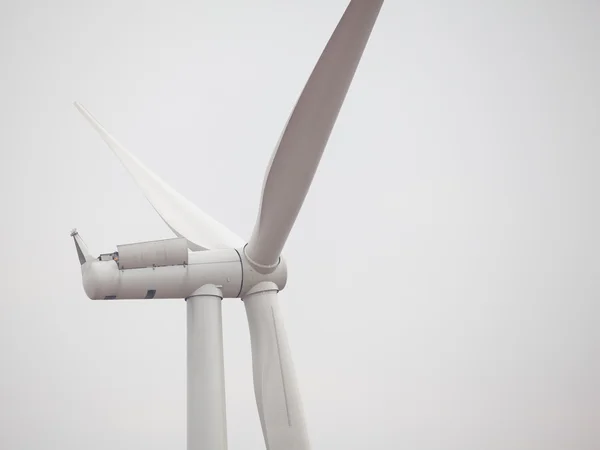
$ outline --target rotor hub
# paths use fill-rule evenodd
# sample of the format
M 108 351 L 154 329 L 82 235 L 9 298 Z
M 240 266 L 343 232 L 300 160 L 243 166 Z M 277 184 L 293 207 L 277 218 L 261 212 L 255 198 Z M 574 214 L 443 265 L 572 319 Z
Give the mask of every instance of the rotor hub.
M 279 257 L 278 261 L 275 265 L 269 266 L 260 265 L 250 259 L 245 252 L 246 245 L 241 250 L 237 250 L 242 264 L 242 274 L 241 287 L 239 297 L 244 298 L 248 292 L 260 283 L 274 283 L 280 292 L 285 288 L 287 281 L 287 264 L 283 257 Z

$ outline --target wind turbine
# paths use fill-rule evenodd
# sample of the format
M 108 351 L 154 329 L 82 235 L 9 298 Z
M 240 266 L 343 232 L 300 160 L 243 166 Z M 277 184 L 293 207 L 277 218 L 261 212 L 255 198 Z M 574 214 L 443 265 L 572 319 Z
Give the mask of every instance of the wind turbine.
M 222 298 L 241 298 L 245 306 L 250 332 L 255 395 L 261 424 L 267 450 L 305 450 L 310 448 L 302 404 L 277 297 L 286 284 L 287 269 L 281 253 L 302 205 L 384 0 L 351 0 L 346 10 L 318 61 L 293 110 L 266 171 L 258 215 L 254 229 L 247 243 L 198 208 L 165 183 L 115 140 L 84 107 L 75 102 L 76 107 L 98 132 L 138 184 L 153 207 L 178 238 L 117 246 L 117 252 L 93 257 L 76 230 L 71 232 L 81 265 L 84 290 L 91 300 L 171 298 L 184 298 L 187 302 L 187 360 L 188 450 L 223 450 L 227 448 L 221 305 Z

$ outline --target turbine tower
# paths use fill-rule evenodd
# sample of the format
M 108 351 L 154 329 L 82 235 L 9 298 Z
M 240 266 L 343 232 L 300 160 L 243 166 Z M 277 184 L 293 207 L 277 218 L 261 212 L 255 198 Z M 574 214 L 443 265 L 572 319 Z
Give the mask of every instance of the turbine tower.
M 286 286 L 287 268 L 281 254 L 304 200 L 384 0 L 351 0 L 311 74 L 283 131 L 266 172 L 256 225 L 247 243 L 194 205 L 165 183 L 115 140 L 82 105 L 74 104 L 113 151 L 142 190 L 147 199 L 177 237 L 172 239 L 116 246 L 116 252 L 92 256 L 77 231 L 71 231 L 81 266 L 84 290 L 90 299 L 99 300 L 182 298 L 187 301 L 187 410 L 188 450 L 225 450 L 227 446 L 221 302 L 223 298 L 241 298 L 245 306 L 250 332 L 255 396 L 267 450 L 305 450 L 310 448 L 302 404 L 278 301 L 278 293 Z

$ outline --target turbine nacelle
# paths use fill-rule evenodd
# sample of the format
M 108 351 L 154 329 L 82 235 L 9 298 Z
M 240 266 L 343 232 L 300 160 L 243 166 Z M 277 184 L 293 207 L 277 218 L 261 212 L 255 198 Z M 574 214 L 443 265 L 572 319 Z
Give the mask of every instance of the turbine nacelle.
M 203 286 L 213 285 L 221 290 L 223 298 L 242 298 L 256 286 L 265 282 L 273 283 L 279 291 L 284 289 L 287 281 L 287 267 L 284 259 L 280 258 L 278 265 L 268 272 L 254 266 L 245 255 L 244 249 L 232 249 L 197 251 L 188 251 L 186 239 L 180 238 L 119 245 L 116 252 L 103 254 L 95 258 L 90 255 L 79 235 L 75 232 L 74 237 L 78 255 L 82 268 L 83 287 L 86 294 L 91 300 L 106 300 L 171 298 L 175 299 L 188 298 Z

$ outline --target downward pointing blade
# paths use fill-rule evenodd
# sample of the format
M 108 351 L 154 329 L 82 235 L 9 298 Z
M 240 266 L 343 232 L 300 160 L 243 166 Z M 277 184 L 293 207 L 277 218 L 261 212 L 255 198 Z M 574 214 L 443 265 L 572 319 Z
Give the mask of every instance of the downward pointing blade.
M 146 167 L 133 155 L 112 137 L 103 127 L 83 106 L 76 102 L 74 105 L 96 130 L 119 159 L 141 189 L 147 199 L 159 215 L 177 236 L 184 237 L 188 240 L 190 249 L 197 250 L 224 248 L 240 248 L 243 244 L 243 240 L 217 221 L 205 213 L 163 181 L 155 174 Z
M 246 249 L 247 256 L 256 264 L 266 266 L 276 264 L 307 193 L 349 87 L 384 0 L 352 0 L 330 39 L 298 100 L 271 160 L 264 182 L 261 205 L 253 233 Z
M 273 284 L 273 290 L 267 290 L 248 295 L 244 300 L 250 331 L 255 395 L 267 450 L 306 450 L 310 448 L 301 400 L 285 331 L 277 299 L 277 288 Z

